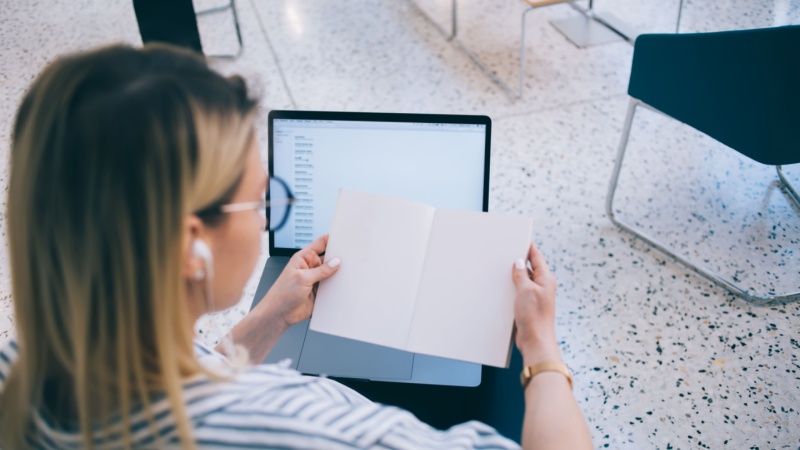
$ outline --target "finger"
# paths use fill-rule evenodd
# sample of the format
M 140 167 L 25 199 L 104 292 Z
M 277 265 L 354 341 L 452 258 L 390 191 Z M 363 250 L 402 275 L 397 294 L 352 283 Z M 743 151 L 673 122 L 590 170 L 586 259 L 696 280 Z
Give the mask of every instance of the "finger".
M 313 268 L 319 266 L 322 262 L 320 256 L 309 248 L 304 248 L 296 255 L 300 258 L 305 262 L 306 267 Z
M 306 267 L 313 268 L 319 266 L 322 261 L 319 255 L 324 252 L 327 245 L 328 238 L 328 234 L 327 233 L 296 253 L 296 257 L 301 258 L 305 263 Z
M 329 235 L 325 234 L 317 239 L 306 247 L 308 249 L 312 251 L 318 255 L 324 252 L 326 248 L 328 240 Z
M 338 271 L 340 266 L 340 261 L 338 258 L 334 258 L 312 269 L 308 269 L 307 274 L 308 278 L 311 283 L 316 283 L 320 281 L 328 278 Z
M 516 287 L 519 289 L 523 288 L 526 284 L 532 282 L 530 278 L 528 269 L 524 259 L 520 258 L 514 264 L 512 270 L 512 278 Z
M 538 281 L 546 277 L 552 277 L 552 273 L 542 253 L 538 249 L 534 243 L 531 243 L 529 254 L 529 259 L 531 262 L 531 266 L 533 270 L 533 281 L 538 283 Z

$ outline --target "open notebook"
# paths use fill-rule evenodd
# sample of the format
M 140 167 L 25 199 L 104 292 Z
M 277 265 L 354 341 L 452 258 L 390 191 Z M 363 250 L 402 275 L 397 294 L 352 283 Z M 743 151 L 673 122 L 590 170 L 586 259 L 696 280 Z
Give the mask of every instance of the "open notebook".
M 340 192 L 325 259 L 341 258 L 344 262 L 335 276 L 320 283 L 309 329 L 315 331 L 412 352 L 502 367 L 508 367 L 514 319 L 513 312 L 515 289 L 511 277 L 513 262 L 526 256 L 531 241 L 532 219 L 524 217 L 444 209 L 402 199 L 346 189 Z

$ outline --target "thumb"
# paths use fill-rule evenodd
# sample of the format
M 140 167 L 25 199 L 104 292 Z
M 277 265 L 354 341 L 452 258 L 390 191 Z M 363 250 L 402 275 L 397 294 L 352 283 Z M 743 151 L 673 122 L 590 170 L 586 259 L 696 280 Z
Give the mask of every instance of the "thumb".
M 526 283 L 530 283 L 531 281 L 527 265 L 524 259 L 520 258 L 514 264 L 512 274 L 512 278 L 515 286 L 519 289 L 524 287 Z
M 326 262 L 313 269 L 309 269 L 309 275 L 312 283 L 316 283 L 320 281 L 328 278 L 334 274 L 339 268 L 341 262 L 339 258 L 334 258 Z

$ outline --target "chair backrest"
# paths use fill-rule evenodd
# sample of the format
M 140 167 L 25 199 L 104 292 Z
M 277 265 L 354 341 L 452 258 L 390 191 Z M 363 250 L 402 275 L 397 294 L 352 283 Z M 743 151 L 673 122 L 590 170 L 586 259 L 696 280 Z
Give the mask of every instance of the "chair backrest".
M 636 39 L 628 94 L 704 133 L 739 152 L 763 164 L 780 165 L 800 162 L 800 25 L 774 28 L 691 34 L 644 34 Z

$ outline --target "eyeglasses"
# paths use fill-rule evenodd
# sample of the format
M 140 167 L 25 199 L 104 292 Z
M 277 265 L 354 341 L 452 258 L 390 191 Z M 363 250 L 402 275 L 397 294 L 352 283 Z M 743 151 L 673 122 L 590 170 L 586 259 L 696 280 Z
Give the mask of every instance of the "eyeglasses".
M 264 231 L 275 231 L 284 226 L 288 219 L 291 206 L 296 200 L 288 186 L 283 180 L 272 176 L 269 181 L 269 188 L 266 194 L 268 198 L 258 201 L 232 203 L 222 205 L 218 207 L 218 211 L 222 213 L 228 213 L 252 210 L 258 210 L 261 215 L 268 221 Z

